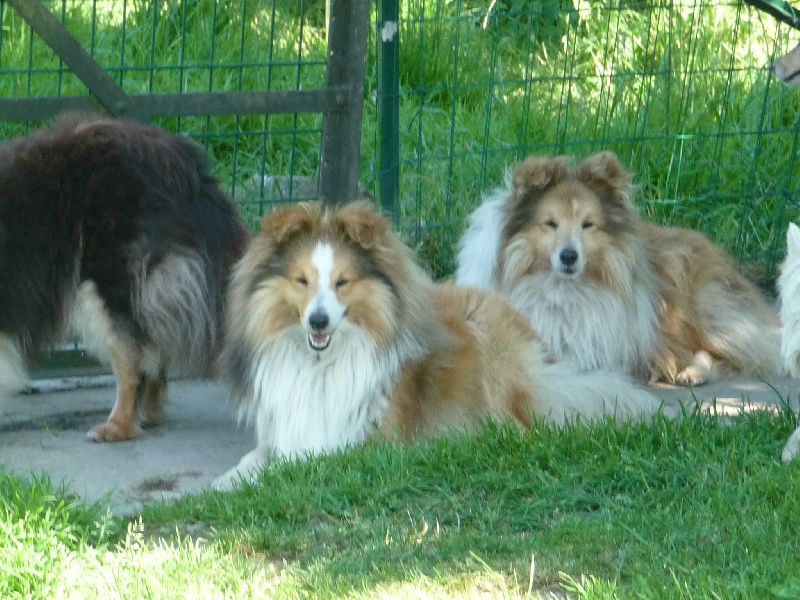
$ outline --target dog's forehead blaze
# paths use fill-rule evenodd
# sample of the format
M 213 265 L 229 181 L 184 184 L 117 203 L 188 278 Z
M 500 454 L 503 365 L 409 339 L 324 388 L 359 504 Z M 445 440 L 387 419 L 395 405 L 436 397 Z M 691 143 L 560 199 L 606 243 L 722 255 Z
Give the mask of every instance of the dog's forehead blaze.
M 332 273 L 334 269 L 334 250 L 330 243 L 322 241 L 318 241 L 314 246 L 311 256 L 311 264 L 316 273 L 316 278 L 322 286 L 329 285 L 332 277 Z

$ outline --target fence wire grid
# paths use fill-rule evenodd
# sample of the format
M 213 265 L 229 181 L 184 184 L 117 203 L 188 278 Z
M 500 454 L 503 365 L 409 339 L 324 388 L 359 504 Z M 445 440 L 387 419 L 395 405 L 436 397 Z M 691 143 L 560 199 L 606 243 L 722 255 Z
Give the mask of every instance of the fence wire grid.
M 768 65 L 800 38 L 792 29 L 749 5 L 725 1 L 577 0 L 375 0 L 368 54 L 360 171 L 360 184 L 377 198 L 397 195 L 396 221 L 438 278 L 453 272 L 455 245 L 468 215 L 486 191 L 502 183 L 505 171 L 531 153 L 565 153 L 579 158 L 604 148 L 616 152 L 638 182 L 637 203 L 647 221 L 698 228 L 735 255 L 749 275 L 772 291 L 789 220 L 798 216 L 800 169 L 797 161 L 800 90 L 786 88 L 771 75 Z M 325 85 L 326 0 L 160 0 L 52 0 L 45 4 L 127 93 L 309 89 Z M 229 192 L 242 203 L 242 211 L 252 224 L 274 203 L 316 196 L 322 121 L 320 113 L 155 119 L 161 127 L 193 136 L 207 147 Z M 8 4 L 0 2 L 0 98 L 84 95 L 87 90 Z M 399 59 L 394 82 L 380 76 L 385 25 L 379 18 L 392 5 L 398 12 Z M 380 132 L 380 117 L 393 84 L 397 86 L 398 138 Z M 399 167 L 399 190 L 381 190 L 382 173 Z M 33 123 L 2 123 L 3 138 L 26 130 Z M 397 164 L 381 164 L 386 143 L 399 147 Z

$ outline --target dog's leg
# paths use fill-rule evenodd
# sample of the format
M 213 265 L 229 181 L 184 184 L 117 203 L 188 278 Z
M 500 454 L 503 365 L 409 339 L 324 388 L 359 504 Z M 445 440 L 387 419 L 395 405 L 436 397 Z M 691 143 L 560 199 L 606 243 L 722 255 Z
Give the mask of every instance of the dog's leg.
M 27 374 L 25 366 L 25 361 L 20 346 L 11 335 L 4 333 L 0 333 L 0 398 L 7 394 L 10 394 L 18 391 L 24 387 L 27 381 Z
M 795 459 L 800 451 L 800 427 L 798 427 L 789 438 L 782 452 L 781 458 L 784 463 L 790 463 Z
M 164 415 L 164 406 L 166 402 L 168 385 L 167 382 L 166 372 L 162 370 L 157 377 L 153 377 L 146 374 L 142 374 L 142 386 L 140 399 L 141 403 L 140 407 L 141 421 L 142 427 L 150 427 L 158 425 L 163 421 Z
M 138 363 L 138 352 L 134 345 L 122 342 L 116 337 L 112 337 L 109 347 L 112 365 L 117 381 L 117 396 L 116 401 L 107 421 L 92 428 L 88 434 L 89 439 L 98 442 L 114 442 L 130 440 L 136 437 L 136 415 L 137 399 L 140 381 L 140 371 Z
M 716 361 L 708 352 L 700 351 L 694 354 L 690 365 L 678 373 L 675 379 L 677 385 L 688 387 L 692 387 L 704 384 L 714 377 L 717 370 Z
M 257 446 L 255 449 L 244 455 L 237 465 L 215 480 L 213 484 L 213 488 L 220 491 L 226 491 L 234 489 L 240 484 L 242 480 L 253 483 L 257 480 L 267 462 L 273 454 L 271 449 L 265 446 Z

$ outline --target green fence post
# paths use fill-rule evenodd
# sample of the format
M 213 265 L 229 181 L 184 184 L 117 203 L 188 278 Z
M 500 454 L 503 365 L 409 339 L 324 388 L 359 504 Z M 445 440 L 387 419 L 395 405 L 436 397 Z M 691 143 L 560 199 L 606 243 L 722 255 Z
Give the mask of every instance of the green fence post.
M 399 215 L 400 160 L 399 143 L 399 0 L 380 0 L 376 40 L 379 67 L 378 96 L 380 155 L 379 181 L 381 206 L 397 222 Z

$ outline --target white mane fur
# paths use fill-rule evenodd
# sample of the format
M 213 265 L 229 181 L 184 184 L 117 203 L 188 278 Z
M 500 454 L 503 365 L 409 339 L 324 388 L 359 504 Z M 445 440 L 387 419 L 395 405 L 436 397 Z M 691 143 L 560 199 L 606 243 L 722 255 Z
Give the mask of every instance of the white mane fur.
M 619 294 L 590 282 L 567 279 L 552 272 L 544 272 L 521 279 L 509 292 L 509 301 L 529 322 L 553 357 L 570 364 L 582 371 L 601 369 L 620 370 L 626 373 L 647 375 L 649 363 L 658 343 L 658 317 L 650 295 L 645 289 L 634 289 L 634 306 L 627 305 Z
M 398 333 L 395 344 L 387 348 L 379 348 L 363 329 L 343 320 L 330 347 L 323 355 L 309 349 L 306 330 L 299 324 L 286 329 L 268 339 L 256 350 L 252 378 L 254 396 L 241 405 L 240 418 L 254 424 L 257 435 L 257 448 L 243 457 L 238 465 L 219 478 L 215 484 L 218 489 L 229 489 L 241 478 L 252 480 L 271 457 L 302 458 L 309 454 L 328 453 L 363 443 L 381 421 L 388 404 L 388 397 L 395 386 L 403 363 L 422 357 L 426 351 L 425 345 L 411 329 Z
M 781 267 L 778 285 L 780 300 L 780 316 L 782 328 L 781 360 L 786 371 L 793 377 L 800 377 L 800 228 L 790 222 L 787 234 L 787 256 Z M 787 463 L 793 461 L 800 451 L 800 426 L 790 437 L 785 446 L 782 453 L 782 460 Z

